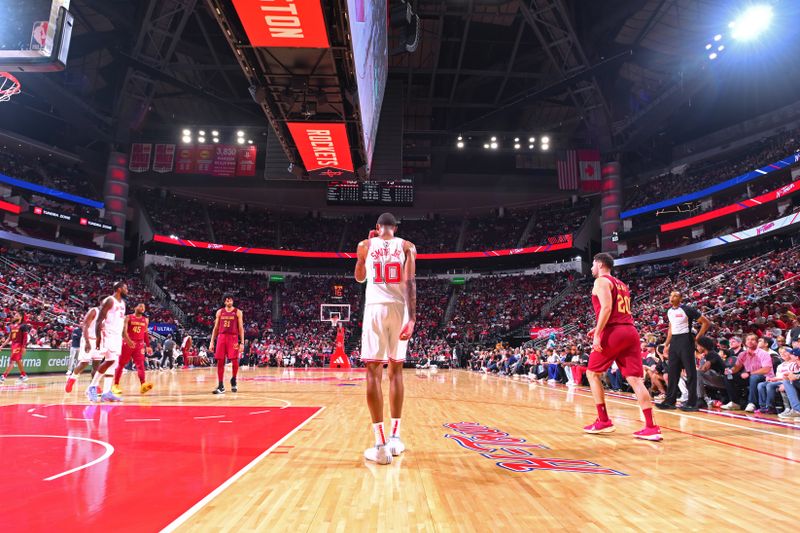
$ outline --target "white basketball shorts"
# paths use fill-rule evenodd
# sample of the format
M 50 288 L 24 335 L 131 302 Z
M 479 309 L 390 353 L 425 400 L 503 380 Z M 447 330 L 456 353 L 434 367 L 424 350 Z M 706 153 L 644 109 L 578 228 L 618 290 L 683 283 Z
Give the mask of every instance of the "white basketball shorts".
M 107 361 L 117 361 L 121 355 L 122 343 L 123 341 L 121 333 L 120 335 L 115 335 L 109 336 L 103 335 L 101 342 L 100 352 L 103 358 Z
M 78 352 L 78 362 L 86 362 L 99 361 L 103 359 L 103 357 L 100 352 L 101 351 L 96 349 L 96 339 L 90 339 L 90 349 L 88 353 L 86 351 L 85 338 L 81 337 L 80 346 Z
M 402 303 L 382 303 L 378 304 L 369 304 L 365 306 L 363 322 L 362 337 L 361 360 L 365 362 L 385 362 L 389 360 L 401 362 L 406 359 L 408 341 L 400 341 L 399 337 L 403 326 L 408 319 L 406 306 Z

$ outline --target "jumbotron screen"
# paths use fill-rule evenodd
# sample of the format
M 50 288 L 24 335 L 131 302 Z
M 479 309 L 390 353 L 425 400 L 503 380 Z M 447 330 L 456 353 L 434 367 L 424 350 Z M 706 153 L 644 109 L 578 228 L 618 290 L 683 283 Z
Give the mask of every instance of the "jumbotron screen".
M 413 180 L 409 179 L 376 182 L 372 181 L 361 182 L 353 180 L 349 181 L 333 181 L 328 183 L 326 198 L 328 205 L 365 205 L 388 206 L 413 206 L 414 198 L 414 191 Z

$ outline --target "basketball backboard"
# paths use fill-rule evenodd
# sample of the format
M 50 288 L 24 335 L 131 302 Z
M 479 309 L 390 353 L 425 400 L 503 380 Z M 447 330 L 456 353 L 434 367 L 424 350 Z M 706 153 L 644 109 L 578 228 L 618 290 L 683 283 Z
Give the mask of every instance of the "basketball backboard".
M 350 304 L 321 304 L 320 309 L 320 321 L 329 322 L 335 317 L 338 322 L 350 322 Z
M 66 64 L 72 29 L 73 20 L 68 10 L 71 0 L 0 0 L 0 71 L 17 72 L 49 72 L 63 70 Z

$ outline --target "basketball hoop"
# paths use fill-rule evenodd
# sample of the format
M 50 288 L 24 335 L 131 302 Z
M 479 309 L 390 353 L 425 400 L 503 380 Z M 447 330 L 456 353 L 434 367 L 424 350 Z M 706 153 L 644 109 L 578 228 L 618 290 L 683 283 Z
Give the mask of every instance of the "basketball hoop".
M 0 102 L 6 102 L 10 100 L 12 96 L 13 96 L 21 92 L 21 85 L 16 77 L 7 72 L 0 72 Z
M 332 317 L 331 315 L 330 321 L 332 325 L 334 328 L 335 329 L 337 328 L 339 321 L 339 317 L 335 315 L 333 315 Z

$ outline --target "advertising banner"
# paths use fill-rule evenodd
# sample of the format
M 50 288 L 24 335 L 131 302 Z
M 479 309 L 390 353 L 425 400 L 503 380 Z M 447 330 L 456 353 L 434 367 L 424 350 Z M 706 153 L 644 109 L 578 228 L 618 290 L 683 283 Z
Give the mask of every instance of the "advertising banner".
M 320 0 L 233 0 L 234 6 L 252 47 L 329 48 L 324 16 Z

